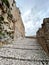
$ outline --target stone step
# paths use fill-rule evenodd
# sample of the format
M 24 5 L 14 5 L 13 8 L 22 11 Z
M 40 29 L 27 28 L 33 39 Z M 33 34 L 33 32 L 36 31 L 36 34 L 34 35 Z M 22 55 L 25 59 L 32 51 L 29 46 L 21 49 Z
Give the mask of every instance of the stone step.
M 37 59 L 35 60 L 40 59 L 38 60 L 43 59 L 47 59 L 48 58 L 49 60 L 48 55 L 47 57 L 43 50 L 27 50 L 23 49 L 25 50 L 19 49 L 15 49 L 7 48 L 3 48 L 1 49 L 0 50 L 0 56 L 8 57 L 12 57 L 24 59 L 33 59 L 31 60 Z
M 40 45 L 37 41 L 36 39 L 36 41 L 32 39 L 27 40 L 28 39 L 23 40 L 18 40 L 12 43 L 15 44 L 19 44 L 22 45 L 20 44 L 27 45 Z
M 10 44 L 2 46 L 0 49 L 0 65 L 42 65 L 42 62 L 48 62 L 49 64 L 49 58 L 44 51 L 40 45 L 41 44 L 38 44 L 36 39 L 28 39 L 24 38 L 26 39 L 21 39 L 20 41 L 20 39 Z M 45 63 L 45 65 L 46 65 L 46 64 Z
M 20 44 L 16 44 L 12 45 L 13 44 L 9 45 L 11 44 L 7 45 L 6 45 L 1 48 L 13 48 L 18 49 L 16 48 L 27 49 L 33 49 L 31 50 L 35 49 L 40 50 L 41 49 L 42 51 L 42 47 L 38 45 L 36 45 L 38 46 L 34 45 L 29 46 L 31 45 L 25 45 L 21 44 L 20 46 Z
M 23 60 L 19 59 L 16 60 L 14 59 L 15 60 L 11 59 L 4 58 L 6 59 L 0 58 L 0 65 L 43 65 L 41 60 L 36 61 L 32 60 L 34 61 L 29 61 L 25 60 L 25 61 L 22 59 Z M 46 65 L 46 61 L 42 61 L 44 62 L 44 65 Z M 49 61 L 48 64 L 49 65 Z

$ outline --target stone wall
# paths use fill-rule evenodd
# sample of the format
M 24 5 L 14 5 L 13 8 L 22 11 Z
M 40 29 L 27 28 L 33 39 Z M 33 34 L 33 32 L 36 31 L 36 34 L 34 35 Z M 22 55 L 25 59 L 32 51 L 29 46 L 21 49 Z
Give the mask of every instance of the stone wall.
M 42 45 L 43 49 L 49 54 L 49 18 L 45 18 L 43 21 L 42 28 L 40 28 L 37 32 L 37 38 L 38 42 Z
M 11 40 L 9 41 L 16 39 L 20 37 L 24 37 L 25 35 L 25 30 L 24 25 L 22 21 L 21 14 L 19 8 L 16 7 L 16 5 L 15 0 L 0 0 L 0 41 Z
M 14 39 L 21 37 L 25 37 L 25 30 L 23 22 L 21 17 L 21 13 L 18 7 L 16 7 L 16 3 L 15 0 L 11 0 L 13 1 L 9 0 L 10 6 L 11 8 L 11 12 L 15 20 L 14 26 L 16 27 L 14 27 L 15 31 L 14 36 L 15 38 Z
M 4 1 L 6 0 L 0 0 L 0 41 L 4 42 L 5 41 L 9 41 L 10 40 L 11 41 L 13 39 L 14 35 L 13 36 L 14 32 L 14 30 L 13 28 L 12 30 L 13 24 L 11 28 L 11 23 L 13 23 L 12 20 L 13 17 L 10 10 L 10 5 L 8 1 L 9 0 Z

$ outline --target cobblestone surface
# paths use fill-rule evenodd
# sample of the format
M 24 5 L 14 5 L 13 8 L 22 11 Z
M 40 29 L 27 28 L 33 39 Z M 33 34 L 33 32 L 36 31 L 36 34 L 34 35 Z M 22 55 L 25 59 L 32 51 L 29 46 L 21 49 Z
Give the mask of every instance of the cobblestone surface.
M 40 45 L 38 44 L 36 39 L 31 39 L 25 38 L 23 39 L 19 39 L 16 41 L 10 44 L 6 45 L 4 45 L 4 46 L 0 48 L 0 65 L 44 65 L 42 64 L 46 65 L 49 65 L 49 58 L 44 51 Z

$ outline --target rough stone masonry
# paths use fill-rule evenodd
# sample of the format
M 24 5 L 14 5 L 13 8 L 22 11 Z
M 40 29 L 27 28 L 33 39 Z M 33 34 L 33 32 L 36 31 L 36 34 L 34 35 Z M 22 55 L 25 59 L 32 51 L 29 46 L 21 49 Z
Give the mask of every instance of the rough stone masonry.
M 16 3 L 15 0 L 0 0 L 0 41 L 4 42 L 5 41 L 11 42 L 12 40 L 16 40 L 18 38 L 26 36 L 25 35 L 25 31 L 24 24 L 23 24 L 20 11 L 18 7 L 16 7 Z
M 43 48 L 47 53 L 49 56 L 49 18 L 44 18 L 42 26 L 42 28 L 40 28 L 37 32 L 37 38 L 38 42 L 42 45 Z

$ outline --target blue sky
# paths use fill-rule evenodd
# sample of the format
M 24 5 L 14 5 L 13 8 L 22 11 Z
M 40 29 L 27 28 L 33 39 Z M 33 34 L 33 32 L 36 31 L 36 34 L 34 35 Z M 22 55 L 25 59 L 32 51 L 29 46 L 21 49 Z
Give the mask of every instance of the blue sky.
M 25 28 L 26 35 L 36 35 L 37 30 L 41 27 L 41 25 L 43 22 L 43 18 L 49 17 L 49 0 L 16 0 L 16 4 L 18 8 L 19 6 L 19 10 L 20 8 L 22 18 Z

